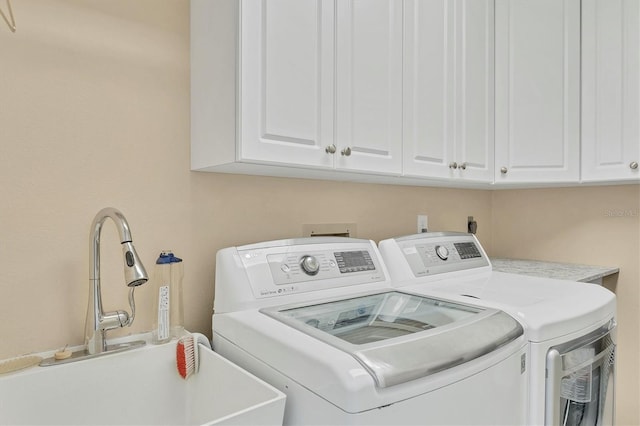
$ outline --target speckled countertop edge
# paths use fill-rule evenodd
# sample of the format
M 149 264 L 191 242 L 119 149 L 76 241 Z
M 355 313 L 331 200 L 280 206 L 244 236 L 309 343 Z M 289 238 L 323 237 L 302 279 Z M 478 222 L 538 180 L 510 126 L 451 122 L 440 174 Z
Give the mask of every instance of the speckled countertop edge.
M 585 282 L 593 281 L 619 272 L 619 268 L 584 265 L 530 260 L 499 258 L 490 258 L 494 271 L 557 279 Z

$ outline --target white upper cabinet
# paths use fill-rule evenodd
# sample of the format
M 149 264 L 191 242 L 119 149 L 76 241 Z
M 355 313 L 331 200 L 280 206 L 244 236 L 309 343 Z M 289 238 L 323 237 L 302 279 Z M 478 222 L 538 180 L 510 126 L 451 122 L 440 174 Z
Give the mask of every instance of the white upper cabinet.
M 495 20 L 496 90 L 495 183 L 558 183 L 579 181 L 580 161 L 580 0 L 496 0 L 496 15 Z
M 412 176 L 449 179 L 464 179 L 488 182 L 493 182 L 494 130 L 494 0 L 406 0 L 405 4 L 404 51 L 404 125 L 404 174 Z
M 640 0 L 191 0 L 191 166 L 193 170 L 419 185 L 423 184 L 486 188 L 495 185 L 547 186 L 588 182 L 639 182 L 640 174 Z
M 402 0 L 340 0 L 336 2 L 337 12 L 337 68 L 336 94 L 337 98 L 336 121 L 336 168 L 375 173 L 402 174 Z
M 241 130 L 241 159 L 247 161 L 326 167 L 370 173 L 401 174 L 402 131 L 401 127 L 402 107 L 402 0 L 373 0 L 271 0 L 241 2 Z
M 640 8 L 638 0 L 582 0 L 582 181 L 593 181 L 640 180 L 640 78 Z
M 235 0 L 193 0 L 191 4 L 192 54 L 192 169 L 201 170 L 303 177 L 348 178 L 347 174 L 335 174 L 336 170 L 366 174 L 402 175 L 402 0 Z M 229 121 L 229 109 L 236 112 Z M 236 97 L 229 98 L 230 86 Z M 233 66 L 236 73 L 228 73 Z
M 334 2 L 325 0 L 271 0 L 267 1 L 244 1 L 240 3 L 240 109 L 240 159 L 244 161 L 293 164 L 307 166 L 333 167 L 333 156 L 325 151 L 334 142 Z

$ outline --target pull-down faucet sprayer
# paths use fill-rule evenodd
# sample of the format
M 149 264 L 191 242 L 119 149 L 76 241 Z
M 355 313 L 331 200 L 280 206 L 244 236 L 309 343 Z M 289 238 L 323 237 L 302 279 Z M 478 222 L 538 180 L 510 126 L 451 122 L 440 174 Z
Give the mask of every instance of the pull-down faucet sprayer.
M 107 351 L 106 338 L 106 331 L 120 327 L 129 326 L 133 323 L 135 316 L 134 288 L 148 281 L 148 275 L 134 248 L 128 223 L 123 214 L 118 210 L 113 208 L 105 208 L 98 212 L 93 221 L 91 228 L 90 255 L 90 288 L 85 330 L 85 341 L 86 349 L 89 354 L 99 354 Z M 100 237 L 103 224 L 108 217 L 115 222 L 119 235 L 123 251 L 124 261 L 124 272 L 126 284 L 130 287 L 129 302 L 131 309 L 131 315 L 122 310 L 107 313 L 103 313 L 100 278 Z

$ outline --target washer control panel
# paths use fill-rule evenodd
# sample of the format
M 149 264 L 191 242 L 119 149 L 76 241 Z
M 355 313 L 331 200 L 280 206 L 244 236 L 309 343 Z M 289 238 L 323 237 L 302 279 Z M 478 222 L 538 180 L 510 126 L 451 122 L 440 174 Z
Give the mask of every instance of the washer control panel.
M 306 281 L 323 280 L 333 278 L 340 278 L 347 275 L 358 276 L 373 274 L 379 274 L 376 266 L 369 251 L 365 250 L 337 251 L 330 250 L 312 251 L 267 254 L 267 259 L 275 285 L 279 285 Z
M 316 237 L 319 242 L 315 244 L 309 239 L 295 240 L 289 245 L 266 247 L 255 246 L 237 250 L 252 287 L 253 293 L 256 298 L 270 297 L 333 288 L 384 282 L 387 278 L 374 243 L 367 240 L 347 239 L 325 242 Z

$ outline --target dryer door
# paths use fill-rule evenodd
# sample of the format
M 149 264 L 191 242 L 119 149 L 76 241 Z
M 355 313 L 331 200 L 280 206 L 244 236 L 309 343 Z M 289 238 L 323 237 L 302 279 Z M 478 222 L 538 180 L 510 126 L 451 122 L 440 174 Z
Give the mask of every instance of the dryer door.
M 615 360 L 614 325 L 613 321 L 609 324 L 579 339 L 551 348 L 547 354 L 547 369 L 545 415 L 545 424 L 551 425 L 591 426 L 613 425 L 614 415 L 614 393 L 615 383 L 614 372 Z

